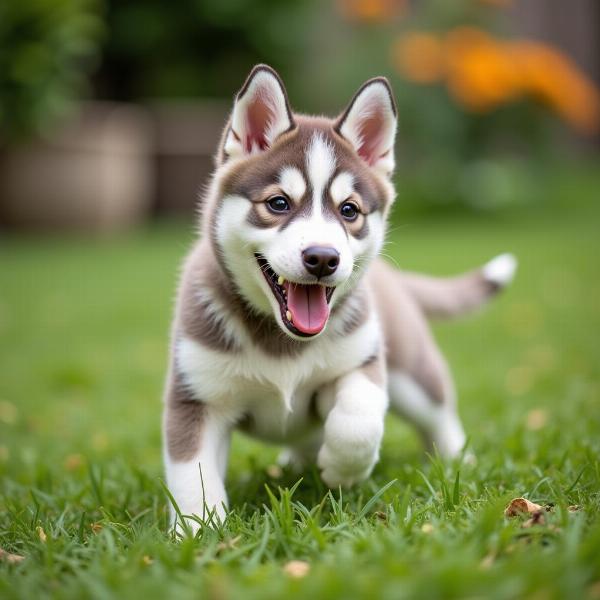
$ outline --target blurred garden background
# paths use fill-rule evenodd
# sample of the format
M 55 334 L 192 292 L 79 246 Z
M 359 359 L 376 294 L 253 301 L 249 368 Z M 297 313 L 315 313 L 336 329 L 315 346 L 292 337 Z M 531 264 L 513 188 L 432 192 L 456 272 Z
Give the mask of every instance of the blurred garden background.
M 267 597 L 600 598 L 600 275 L 600 2 L 594 0 L 222 0 L 3 0 L 0 4 L 0 598 L 63 597 Z M 366 78 L 386 74 L 394 87 L 399 109 L 396 186 L 398 193 L 385 254 L 403 268 L 448 274 L 470 268 L 505 250 L 515 252 L 521 264 L 515 284 L 486 311 L 467 320 L 436 325 L 435 332 L 456 376 L 461 411 L 478 464 L 445 464 L 423 454 L 414 431 L 390 418 L 380 462 L 371 480 L 350 493 L 327 492 L 314 469 L 299 476 L 275 465 L 276 450 L 236 436 L 228 479 L 233 513 L 223 526 L 175 544 L 167 529 L 167 498 L 161 483 L 160 395 L 166 366 L 170 317 L 180 261 L 194 239 L 196 197 L 210 174 L 214 149 L 235 95 L 253 64 L 270 63 L 283 77 L 295 110 L 336 115 Z M 503 517 L 504 506 L 519 495 L 549 508 L 535 524 Z
M 0 8 L 0 224 L 7 228 L 79 229 L 109 231 L 162 215 L 192 216 L 198 190 L 210 173 L 214 149 L 235 94 L 254 63 L 267 62 L 279 71 L 287 85 L 293 107 L 304 112 L 337 114 L 362 81 L 379 73 L 389 77 L 396 92 L 400 115 L 398 162 L 399 211 L 437 209 L 495 210 L 535 202 L 539 166 L 590 159 L 598 150 L 600 135 L 600 8 L 597 1 L 421 0 L 226 0 L 217 3 L 201 0 L 181 0 L 174 5 L 163 0 L 6 0 Z

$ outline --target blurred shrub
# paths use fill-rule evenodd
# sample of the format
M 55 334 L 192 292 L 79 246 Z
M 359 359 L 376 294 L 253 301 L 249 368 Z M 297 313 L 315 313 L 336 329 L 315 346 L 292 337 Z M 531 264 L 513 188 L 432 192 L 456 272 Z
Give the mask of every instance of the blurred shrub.
M 558 123 L 565 121 L 577 134 L 596 135 L 600 129 L 600 97 L 597 89 L 569 58 L 552 46 L 531 40 L 516 40 L 505 37 L 511 27 L 503 9 L 511 0 L 187 0 L 174 3 L 163 0 L 0 0 L 0 141 L 43 129 L 64 113 L 75 98 L 86 92 L 87 78 L 99 59 L 98 44 L 103 41 L 101 61 L 93 80 L 96 97 L 132 101 L 163 97 L 211 97 L 231 99 L 254 63 L 269 62 L 285 79 L 293 106 L 311 112 L 339 112 L 362 81 L 377 74 L 388 75 L 395 89 L 400 115 L 398 162 L 400 205 L 493 208 L 527 201 L 527 179 L 529 170 L 519 166 L 519 156 L 542 158 L 564 147 L 565 135 Z
M 398 39 L 393 48 L 393 57 L 400 73 L 409 81 L 419 85 L 444 84 L 455 109 L 476 117 L 489 114 L 503 107 L 513 105 L 520 101 L 531 101 L 546 105 L 583 134 L 595 134 L 600 128 L 600 95 L 594 86 L 568 57 L 549 45 L 527 40 L 508 40 L 492 36 L 484 30 L 471 26 L 458 26 L 444 33 L 409 32 Z
M 252 66 L 258 62 L 269 62 L 284 75 L 294 72 L 294 66 L 301 62 L 305 45 L 315 14 L 315 0 L 179 0 L 176 4 L 160 0 L 107 0 L 107 22 L 109 33 L 104 50 L 103 62 L 97 80 L 98 93 L 104 97 L 123 99 L 141 99 L 163 97 L 231 97 L 240 87 Z
M 0 140 L 10 140 L 48 128 L 57 119 L 66 113 L 74 99 L 86 91 L 87 75 L 96 63 L 103 30 L 99 0 L 3 0 L 0 4 Z
M 397 96 L 400 117 L 398 190 L 402 204 L 417 208 L 466 206 L 479 209 L 490 209 L 525 202 L 535 196 L 533 182 L 527 180 L 529 170 L 519 165 L 518 157 L 545 159 L 557 151 L 564 152 L 566 136 L 560 120 L 576 134 L 591 137 L 600 133 L 600 92 L 570 58 L 553 46 L 532 40 L 509 38 L 510 23 L 503 9 L 512 3 L 508 0 L 423 0 L 416 2 L 397 0 L 335 0 L 339 15 L 345 21 L 351 43 L 340 50 L 341 60 L 351 60 L 354 70 L 364 72 L 363 77 L 381 71 L 386 64 L 391 67 L 390 77 Z M 344 70 L 343 64 L 329 65 L 332 78 Z

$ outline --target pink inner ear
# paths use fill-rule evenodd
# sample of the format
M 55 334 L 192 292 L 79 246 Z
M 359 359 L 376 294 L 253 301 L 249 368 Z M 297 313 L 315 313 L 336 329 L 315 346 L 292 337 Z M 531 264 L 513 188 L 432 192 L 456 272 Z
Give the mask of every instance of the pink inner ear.
M 269 147 L 266 135 L 274 115 L 270 98 L 258 92 L 250 104 L 247 108 L 246 117 L 246 138 L 245 143 L 247 152 L 250 153 L 255 145 L 262 151 Z
M 377 111 L 364 120 L 360 126 L 360 134 L 361 144 L 358 150 L 358 154 L 371 166 L 380 158 L 381 146 L 383 142 L 384 122 L 384 118 L 381 112 Z

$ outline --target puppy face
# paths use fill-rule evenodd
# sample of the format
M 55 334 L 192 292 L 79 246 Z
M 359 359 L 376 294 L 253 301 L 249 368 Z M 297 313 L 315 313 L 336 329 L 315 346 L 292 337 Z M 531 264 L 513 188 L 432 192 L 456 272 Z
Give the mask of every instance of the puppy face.
M 384 79 L 371 80 L 360 89 L 345 112 L 336 120 L 292 115 L 281 81 L 271 69 L 261 66 L 255 69 L 238 95 L 230 122 L 225 132 L 216 173 L 211 218 L 213 242 L 226 270 L 247 302 L 258 311 L 273 315 L 284 332 L 293 338 L 307 340 L 325 331 L 332 307 L 356 284 L 361 274 L 380 249 L 384 238 L 386 216 L 393 199 L 393 191 L 389 179 L 393 166 L 393 142 L 396 124 L 395 108 L 388 84 Z

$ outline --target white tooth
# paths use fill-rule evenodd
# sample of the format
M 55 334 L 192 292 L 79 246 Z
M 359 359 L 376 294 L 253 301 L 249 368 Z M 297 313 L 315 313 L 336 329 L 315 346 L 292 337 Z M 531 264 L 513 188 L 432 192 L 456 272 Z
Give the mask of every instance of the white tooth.
M 286 311 L 286 316 L 287 320 L 291 323 L 293 322 L 292 319 L 292 315 L 290 311 L 288 311 L 290 310 Z
M 281 286 L 283 285 L 285 281 L 284 277 L 280 275 L 278 278 L 277 283 Z

